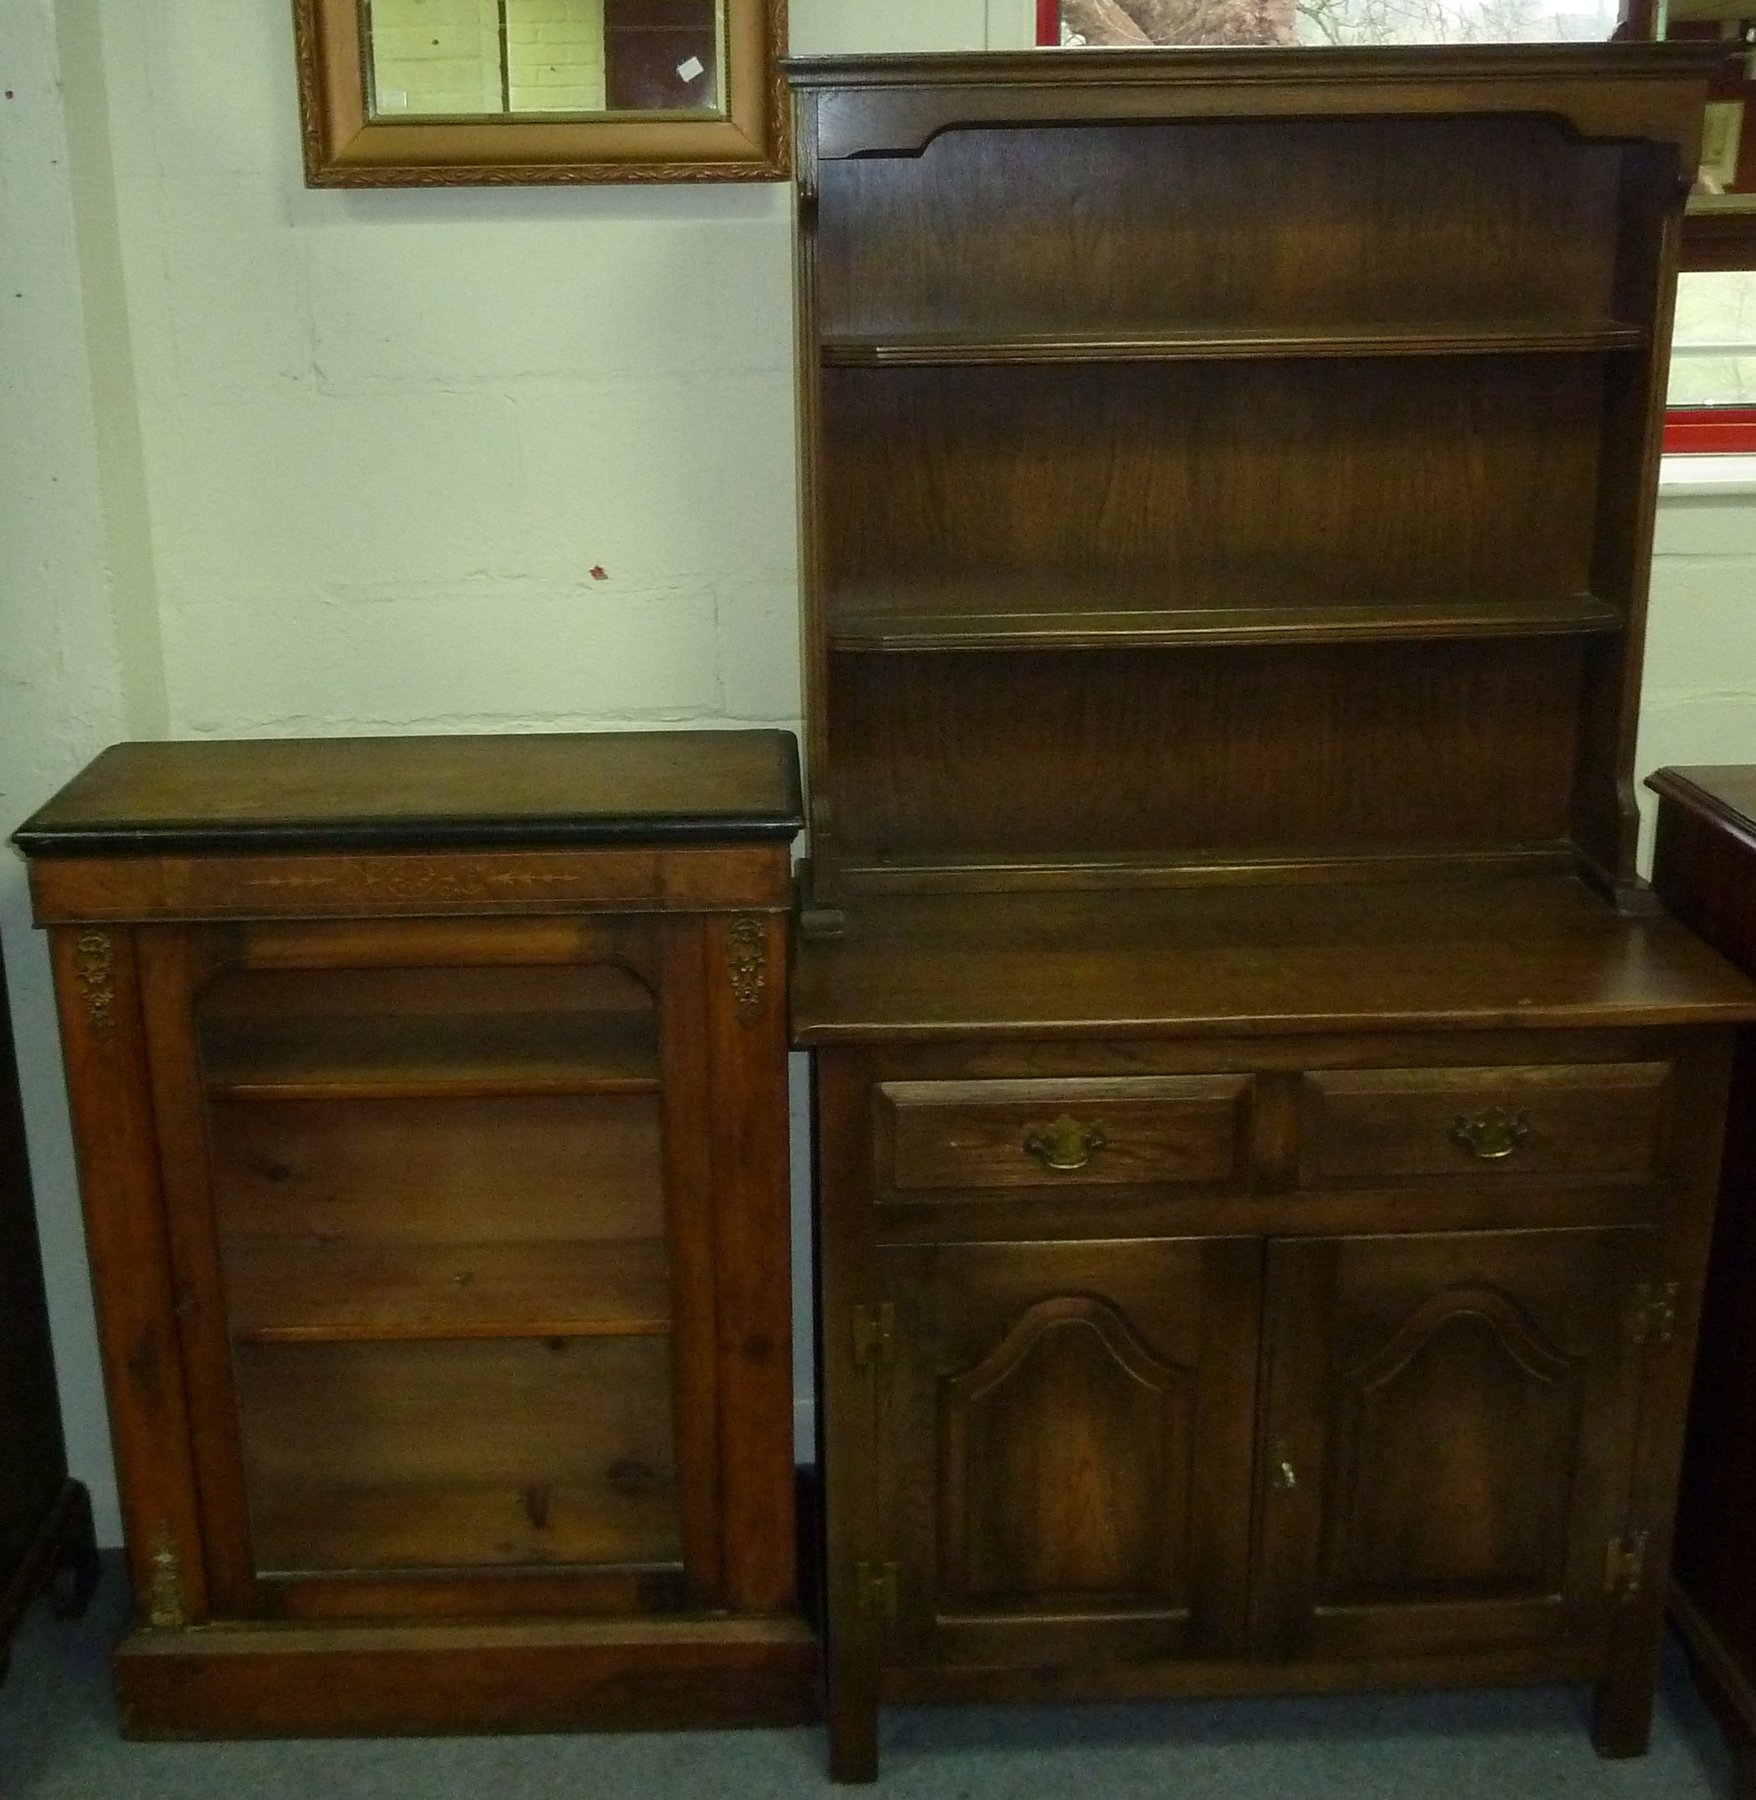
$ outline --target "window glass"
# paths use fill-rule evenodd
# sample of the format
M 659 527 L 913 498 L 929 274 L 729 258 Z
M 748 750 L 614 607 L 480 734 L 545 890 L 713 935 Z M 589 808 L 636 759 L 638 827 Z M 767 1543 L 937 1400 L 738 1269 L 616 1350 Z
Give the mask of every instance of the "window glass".
M 1060 0 L 1061 41 L 1066 45 L 1218 44 L 1397 44 L 1608 40 L 1618 21 L 1618 0 Z
M 1679 283 L 1667 403 L 1676 408 L 1718 405 L 1756 406 L 1756 269 L 1725 272 L 1684 273 Z

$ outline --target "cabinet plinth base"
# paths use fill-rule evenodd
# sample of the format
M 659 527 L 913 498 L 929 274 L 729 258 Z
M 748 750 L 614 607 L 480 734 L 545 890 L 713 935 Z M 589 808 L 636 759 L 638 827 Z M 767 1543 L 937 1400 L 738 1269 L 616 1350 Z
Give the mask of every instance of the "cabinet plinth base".
M 881 1704 L 926 1705 L 958 1703 L 1035 1705 L 1065 1702 L 1115 1702 L 1409 1691 L 1439 1688 L 1504 1687 L 1591 1682 L 1604 1667 L 1601 1649 L 1583 1646 L 1537 1648 L 1524 1653 L 1394 1659 L 1372 1662 L 1277 1663 L 1242 1660 L 1148 1662 L 1132 1666 L 995 1669 L 943 1668 L 896 1668 L 880 1671 Z
M 117 1648 L 114 1670 L 124 1735 L 137 1739 L 398 1735 L 708 1728 L 809 1723 L 819 1716 L 817 1657 L 810 1631 L 797 1619 L 767 1618 L 646 1622 L 323 1628 L 243 1626 L 133 1633 Z

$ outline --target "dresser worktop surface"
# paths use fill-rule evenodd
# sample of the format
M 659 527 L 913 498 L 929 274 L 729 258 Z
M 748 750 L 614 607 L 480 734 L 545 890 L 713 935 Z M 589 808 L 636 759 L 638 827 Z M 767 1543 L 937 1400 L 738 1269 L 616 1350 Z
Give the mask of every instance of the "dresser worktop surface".
M 1146 891 L 890 897 L 851 906 L 842 936 L 800 938 L 793 981 L 793 1036 L 803 1046 L 879 1040 L 1157 1033 L 1258 1033 L 1387 1028 L 1476 1028 L 1727 1024 L 1756 1018 L 1756 986 L 1664 913 L 1623 916 L 1572 878 L 1488 882 L 1231 886 Z

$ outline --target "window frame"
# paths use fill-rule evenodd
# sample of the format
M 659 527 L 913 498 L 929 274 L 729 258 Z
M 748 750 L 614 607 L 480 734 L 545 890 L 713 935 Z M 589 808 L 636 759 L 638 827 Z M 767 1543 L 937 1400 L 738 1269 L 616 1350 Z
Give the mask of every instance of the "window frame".
M 1756 406 L 1728 406 L 1719 407 L 1678 407 L 1667 410 L 1663 448 L 1667 455 L 1717 455 L 1756 454 Z

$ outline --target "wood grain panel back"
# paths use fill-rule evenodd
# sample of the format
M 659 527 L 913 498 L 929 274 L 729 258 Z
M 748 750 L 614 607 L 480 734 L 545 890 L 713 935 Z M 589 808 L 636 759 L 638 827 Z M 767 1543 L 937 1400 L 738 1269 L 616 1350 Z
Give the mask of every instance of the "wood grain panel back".
M 1510 657 L 1494 644 L 1137 651 L 836 657 L 831 670 L 837 758 L 828 773 L 840 841 L 852 860 L 946 856 L 1245 852 L 1272 848 L 1535 843 L 1562 839 L 1572 772 L 1579 647 L 1564 640 L 1541 640 Z
M 830 370 L 822 386 L 822 525 L 832 627 L 839 610 L 883 601 L 885 586 L 922 585 L 922 606 L 944 606 L 947 581 L 986 581 L 1003 612 L 1009 583 L 1053 578 L 1084 593 L 1087 606 L 1229 607 L 1575 594 L 1589 589 L 1603 362 L 1566 355 L 1198 364 Z
M 1214 121 L 1187 124 L 1061 125 L 1051 130 L 966 129 L 944 132 L 917 158 L 867 158 L 822 164 L 817 296 L 826 331 L 1050 329 L 1098 322 L 1118 327 L 1221 318 L 1280 323 L 1350 318 L 1580 318 L 1609 310 L 1621 151 L 1570 141 L 1556 123 L 1519 118 L 1442 120 Z

